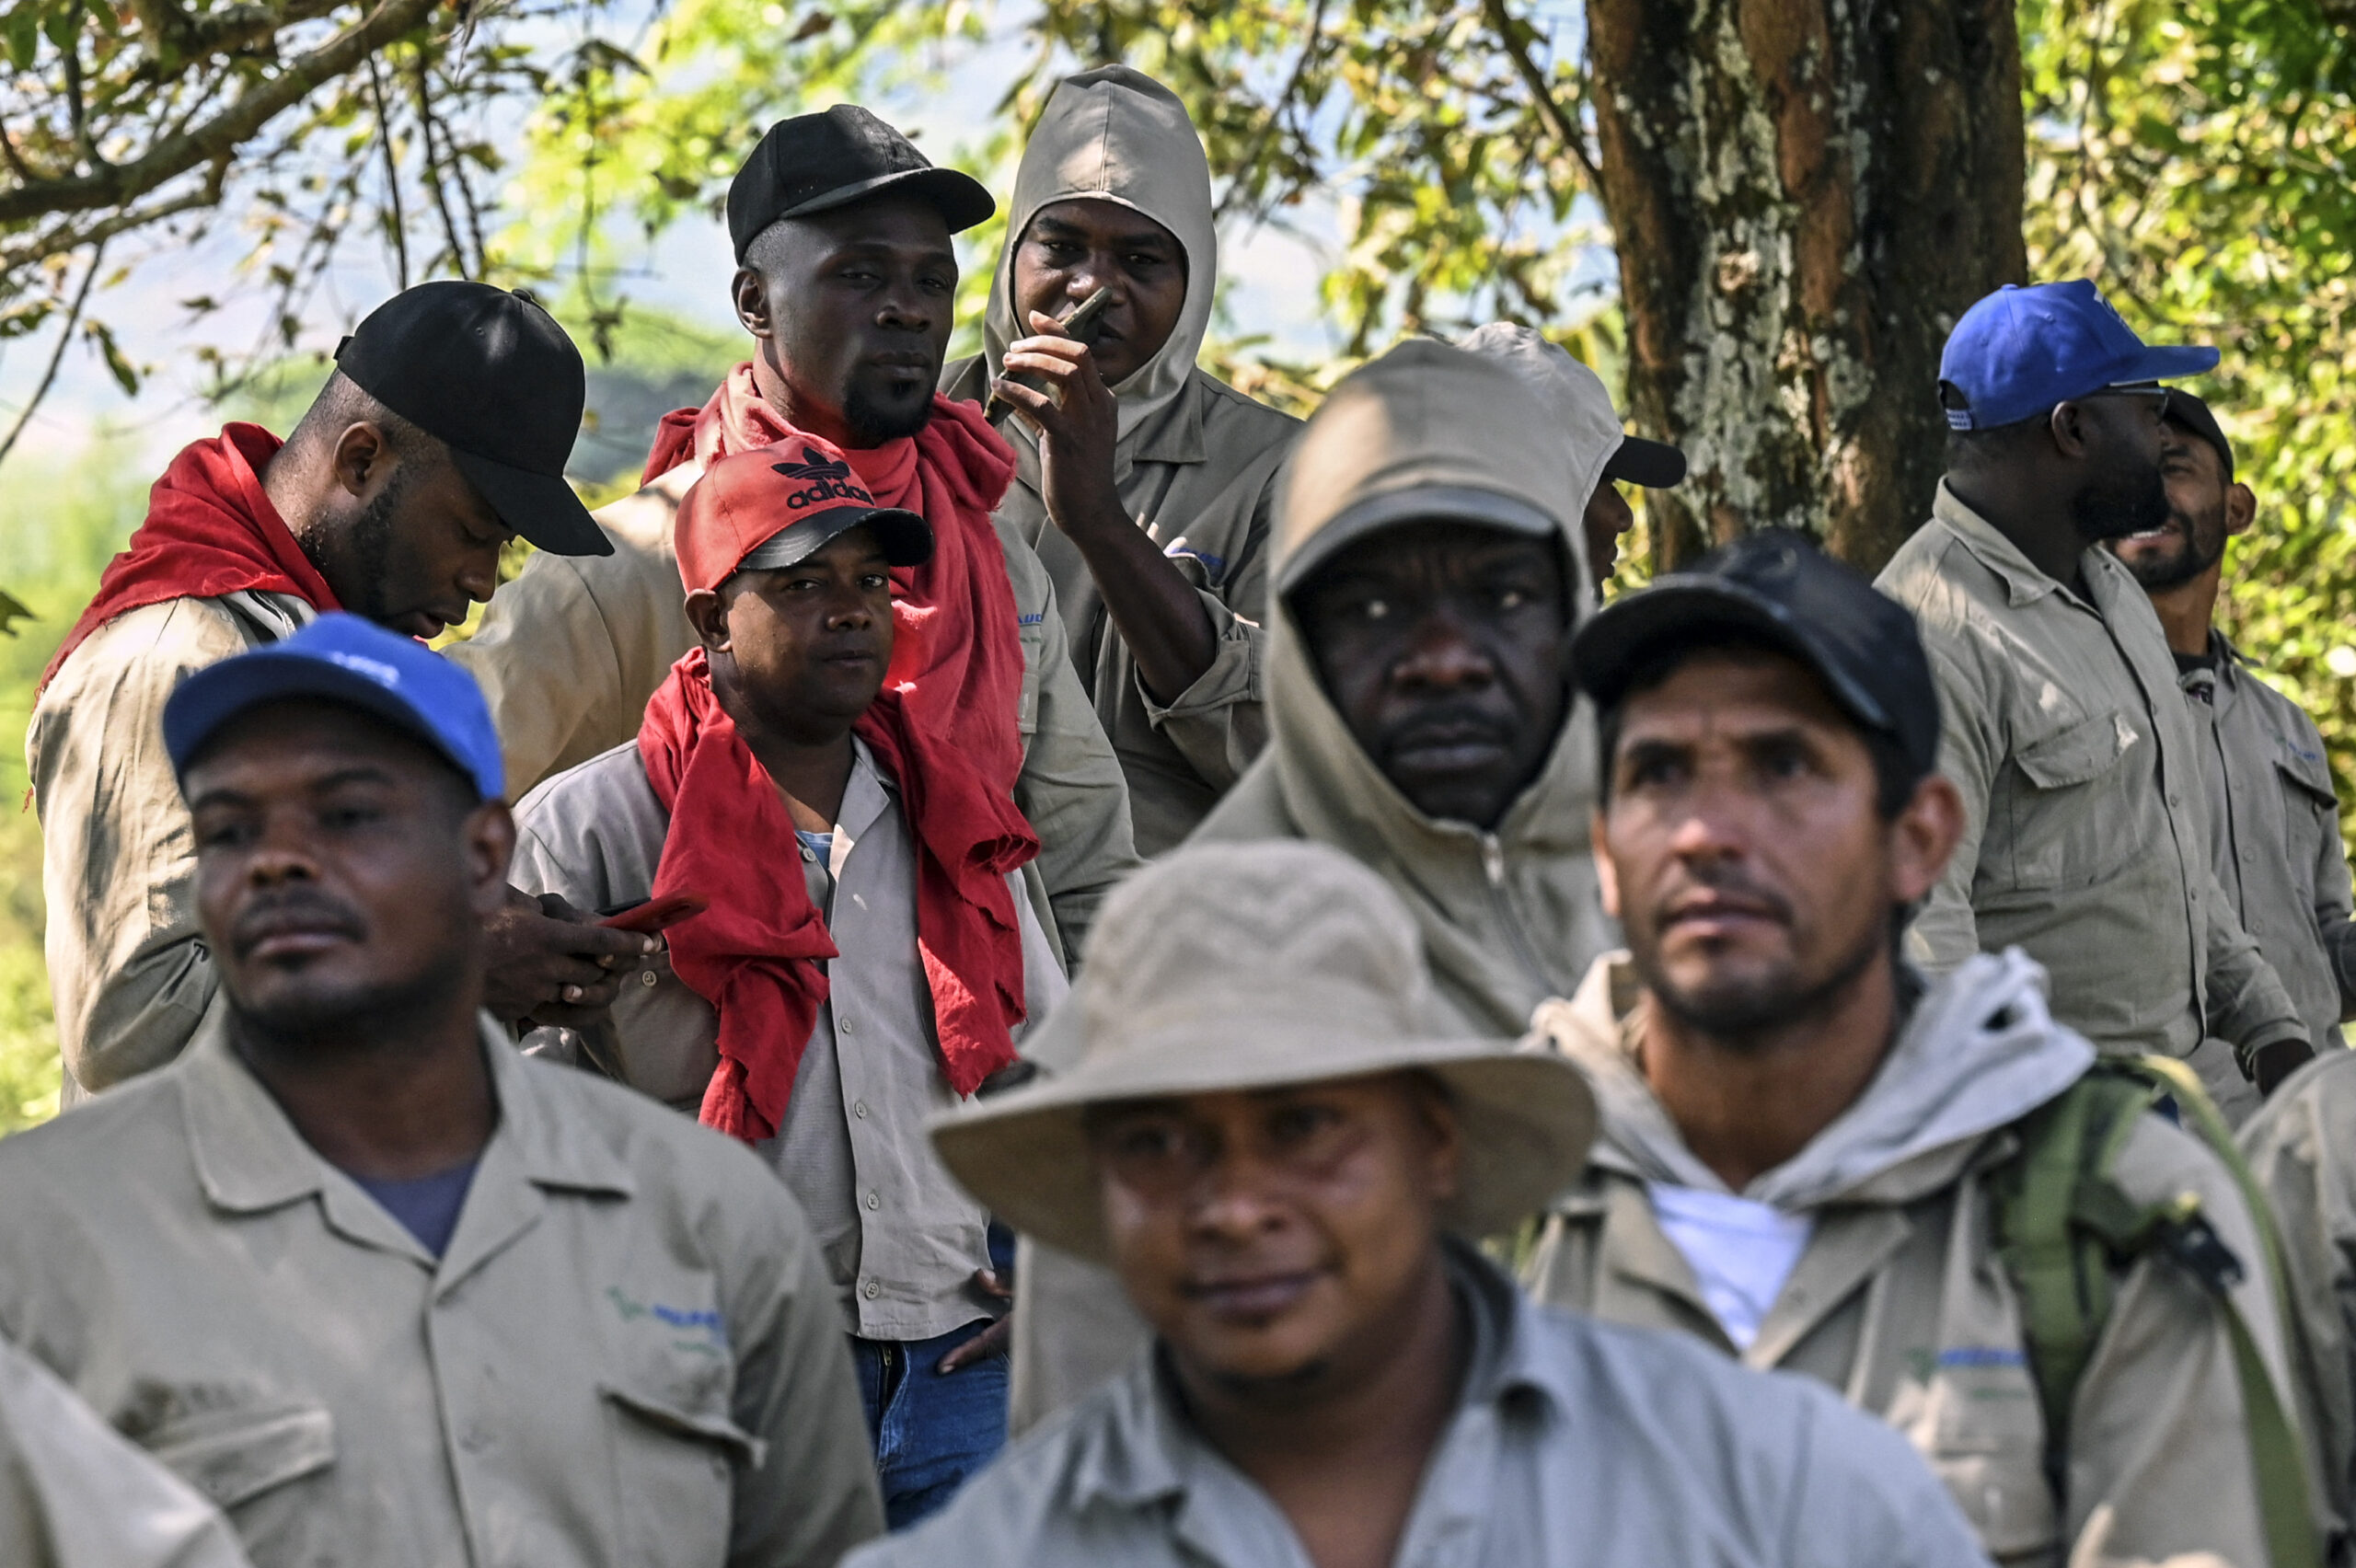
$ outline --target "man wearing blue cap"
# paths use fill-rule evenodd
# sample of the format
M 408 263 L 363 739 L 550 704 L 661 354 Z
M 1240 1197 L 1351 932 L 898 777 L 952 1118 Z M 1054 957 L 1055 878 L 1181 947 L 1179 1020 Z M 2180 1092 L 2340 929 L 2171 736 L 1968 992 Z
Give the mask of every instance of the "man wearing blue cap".
M 171 769 L 154 742 L 162 708 L 182 677 L 222 658 L 284 638 L 322 612 L 342 609 L 413 637 L 434 637 L 492 594 L 502 547 L 519 535 L 548 553 L 598 556 L 613 548 L 563 478 L 583 406 L 583 363 L 560 325 L 527 296 L 468 281 L 441 280 L 404 291 L 372 312 L 341 345 L 328 382 L 285 441 L 255 424 L 235 423 L 182 451 L 153 489 L 147 513 L 51 662 L 26 740 L 43 835 L 47 962 L 70 1101 L 167 1063 L 187 1044 L 218 990 L 213 955 L 196 928 L 194 847 Z M 640 951 L 629 937 L 558 917 L 519 895 L 497 919 L 491 940 L 493 1009 L 514 1019 L 547 1007 L 559 1023 L 610 1000 L 620 963 Z
M 627 1090 L 517 1054 L 482 1015 L 484 926 L 504 905 L 514 835 L 488 708 L 468 675 L 410 640 L 332 614 L 283 642 L 215 663 L 181 684 L 164 711 L 161 739 L 195 822 L 197 903 L 224 996 L 179 1061 L 0 1147 L 0 1332 L 226 1513 L 259 1568 L 530 1563 L 538 1568 L 830 1564 L 883 1523 L 831 1289 L 804 1217 L 751 1155 Z
M 1945 348 L 1939 392 L 1953 432 L 1933 516 L 1885 567 L 1877 585 L 1917 613 L 1945 710 L 1939 770 L 1962 792 L 1967 822 L 1956 853 L 1912 928 L 1918 958 L 1942 974 L 1978 951 L 2020 947 L 2049 971 L 2054 1016 L 2106 1049 L 2187 1057 L 2227 1101 L 2269 1090 L 2313 1051 L 2304 1023 L 2214 881 L 2201 762 L 2165 640 L 2142 587 L 2100 544 L 2159 527 L 2169 516 L 2160 454 L 2169 393 L 2156 382 L 2213 368 L 2214 349 L 2145 346 L 2087 281 L 2002 289 L 1968 311 Z

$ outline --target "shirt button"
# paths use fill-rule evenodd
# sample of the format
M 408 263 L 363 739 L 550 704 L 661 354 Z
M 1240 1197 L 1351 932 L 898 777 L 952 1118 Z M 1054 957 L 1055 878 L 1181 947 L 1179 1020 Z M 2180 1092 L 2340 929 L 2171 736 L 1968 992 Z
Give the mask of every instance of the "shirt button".
M 460 1436 L 459 1442 L 462 1448 L 470 1453 L 479 1453 L 490 1446 L 490 1435 L 481 1425 L 469 1425 Z
M 871 1211 L 880 1210 L 880 1193 L 872 1190 L 867 1195 L 865 1200 L 866 1207 Z
M 658 977 L 654 971 L 648 969 L 641 971 L 641 983 L 643 987 L 653 987 L 658 982 Z
M 863 1283 L 861 1286 L 861 1293 L 866 1299 L 873 1300 L 880 1295 L 880 1286 L 876 1281 L 872 1279 Z
M 854 1026 L 852 1021 L 849 1018 L 837 1015 L 837 1032 L 847 1034 L 853 1032 Z
M 2181 796 L 2171 792 L 2167 797 L 2167 803 L 2172 807 L 2181 807 Z
M 853 1106 L 853 1113 L 856 1118 L 864 1119 L 868 1117 L 870 1112 L 862 1100 L 855 1102 Z

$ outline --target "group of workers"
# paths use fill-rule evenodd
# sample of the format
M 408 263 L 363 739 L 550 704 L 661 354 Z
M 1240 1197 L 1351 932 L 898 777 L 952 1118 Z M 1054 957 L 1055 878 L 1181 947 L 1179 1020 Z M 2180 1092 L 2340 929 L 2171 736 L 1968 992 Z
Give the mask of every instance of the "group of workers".
M 1138 71 L 1107 66 L 1060 83 L 1023 152 L 976 359 L 948 364 L 960 233 L 996 210 L 988 192 L 855 106 L 772 126 L 727 196 L 747 363 L 659 428 L 640 490 L 590 515 L 562 477 L 584 398 L 578 352 L 528 296 L 458 281 L 408 289 L 361 321 L 292 433 L 237 423 L 180 453 L 48 673 L 27 742 L 44 839 L 49 958 L 70 1108 L 0 1146 L 0 1560 L 67 1568 L 643 1568 L 1126 1563 L 1324 1568 L 1419 1564 L 2316 1564 L 2347 1561 L 2356 1513 L 2356 1067 L 2338 1032 L 2356 1001 L 2350 876 L 2320 738 L 2212 625 L 2226 541 L 2256 515 L 2218 419 L 2167 381 L 2213 368 L 2214 351 L 2145 346 L 2086 282 L 2003 289 L 1957 324 L 1935 390 L 1953 432 L 1934 511 L 1875 582 L 1775 530 L 1604 602 L 1630 485 L 1674 486 L 1683 455 L 1627 434 L 1600 378 L 1527 328 L 1405 342 L 1343 379 L 1304 427 L 1196 367 L 1219 280 L 1209 169 L 1180 99 Z

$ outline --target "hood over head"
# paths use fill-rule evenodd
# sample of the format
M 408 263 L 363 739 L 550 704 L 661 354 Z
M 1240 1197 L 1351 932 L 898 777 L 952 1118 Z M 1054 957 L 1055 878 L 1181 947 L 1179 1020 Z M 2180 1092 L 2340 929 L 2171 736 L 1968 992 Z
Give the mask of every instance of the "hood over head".
M 1015 252 L 1032 220 L 1042 208 L 1068 199 L 1103 199 L 1131 208 L 1172 232 L 1184 250 L 1187 263 L 1187 294 L 1172 334 L 1155 355 L 1116 386 L 1119 436 L 1126 441 L 1149 417 L 1172 401 L 1192 375 L 1209 324 L 1218 279 L 1218 244 L 1208 161 L 1183 103 L 1171 89 L 1131 67 L 1110 64 L 1066 78 L 1057 85 L 1027 144 L 1016 177 L 1005 246 L 995 274 L 985 317 L 985 358 L 990 378 L 999 375 L 1008 346 L 1032 332 L 1015 317 L 1011 274 Z
M 1547 762 L 1491 833 L 1420 813 L 1365 754 L 1325 692 L 1288 599 L 1304 569 L 1352 539 L 1421 518 L 1458 516 L 1499 526 L 1549 530 L 1560 540 L 1572 585 L 1586 578 L 1580 512 L 1621 431 L 1564 433 L 1508 373 L 1487 360 L 1431 340 L 1411 340 L 1344 379 L 1308 425 L 1291 459 L 1271 545 L 1273 593 L 1266 628 L 1269 747 L 1199 830 L 1201 838 L 1302 836 L 1334 844 L 1369 865 L 1401 892 L 1420 924 L 1440 997 L 1469 1029 L 1518 1036 L 1545 997 L 1566 993 L 1612 938 L 1601 908 L 1588 837 L 1597 769 L 1592 712 L 1583 699 L 1573 704 Z M 1568 607 L 1575 625 L 1587 606 L 1574 585 Z
M 1906 1171 L 1918 1159 L 1975 1142 L 2051 1100 L 2082 1077 L 2096 1059 L 2094 1046 L 2050 1015 L 2044 970 L 2017 948 L 1974 955 L 1920 997 L 1877 1075 L 1858 1099 L 1793 1159 L 1757 1178 L 1738 1195 L 1794 1214 L 1837 1201 L 1907 1202 L 1953 1176 L 1946 1165 Z M 1593 1159 L 1646 1180 L 1724 1193 L 1726 1185 L 1689 1149 L 1635 1064 L 1625 1023 L 1639 1001 L 1639 986 L 1624 951 L 1600 958 L 1575 997 L 1541 1009 L 1535 1026 L 1588 1074 L 1601 1108 L 1604 1131 Z

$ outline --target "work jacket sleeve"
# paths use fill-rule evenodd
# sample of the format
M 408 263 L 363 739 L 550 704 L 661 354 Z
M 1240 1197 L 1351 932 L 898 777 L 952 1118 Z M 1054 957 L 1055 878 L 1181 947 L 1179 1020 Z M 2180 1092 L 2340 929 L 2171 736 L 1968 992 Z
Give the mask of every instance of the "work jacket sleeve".
M 799 1208 L 768 1171 L 758 1171 L 759 1187 L 728 1195 L 741 1222 L 729 1251 L 739 1266 L 728 1327 L 737 1360 L 733 1421 L 759 1449 L 757 1460 L 736 1475 L 728 1568 L 832 1568 L 851 1548 L 883 1534 L 884 1520 L 870 1439 L 832 1283 Z
M 2243 1265 L 2243 1277 L 2223 1300 L 2172 1255 L 2154 1246 L 2121 1277 L 2115 1302 L 2078 1384 L 2070 1429 L 2064 1528 L 2071 1562 L 2156 1561 L 2202 1551 L 2236 1564 L 2269 1562 L 2254 1478 L 2256 1461 L 2225 1303 L 2243 1318 L 2283 1406 L 2292 1406 L 2290 1363 L 2279 1305 L 2256 1223 L 2224 1164 L 2186 1133 L 2153 1114 L 2141 1118 L 2112 1170 L 2119 1185 L 2136 1203 L 2161 1204 L 2190 1191 L 2222 1242 Z
M 1946 649 L 1934 641 L 1928 651 L 1941 705 L 1942 727 L 1938 768 L 1958 790 L 1964 808 L 1963 829 L 1946 870 L 1913 920 L 1909 936 L 1910 957 L 1933 976 L 1946 974 L 1980 951 L 1972 896 L 1996 771 L 2004 763 L 2004 745 L 1995 715 L 1979 680 Z
M 192 825 L 162 739 L 162 709 L 181 678 L 247 646 L 233 618 L 211 601 L 180 599 L 134 611 L 102 628 L 69 659 L 39 699 L 28 740 L 28 755 L 41 824 L 47 914 L 45 947 L 63 1061 L 75 1085 L 93 1092 L 172 1061 L 193 1036 L 216 990 L 216 974 L 199 927 L 195 895 L 196 860 Z
M 2335 816 L 2317 840 L 2314 905 L 2316 928 L 2339 988 L 2343 1021 L 2356 1017 L 2356 896 L 2351 895 L 2351 873 Z M 2316 1042 L 2318 1049 L 2326 1043 Z
M 1215 635 L 1211 665 L 1187 688 L 1164 703 L 1148 689 L 1133 664 L 1130 673 L 1149 720 L 1206 783 L 1221 791 L 1227 790 L 1265 747 L 1267 735 L 1263 648 L 1267 585 L 1266 544 L 1283 468 L 1281 454 L 1270 454 L 1237 477 L 1233 489 L 1258 491 L 1251 500 L 1243 549 L 1238 559 L 1217 563 L 1217 570 L 1188 550 L 1184 534 L 1173 540 L 1167 553 L 1195 586 Z M 1207 513 L 1246 506 L 1242 496 L 1230 495 L 1213 502 Z
M 1049 898 L 1067 967 L 1076 973 L 1087 934 L 1101 905 L 1116 882 L 1143 863 L 1136 854 L 1128 793 L 1122 769 L 1072 660 L 1068 636 L 1047 574 L 1028 548 L 1000 533 L 1024 621 L 1023 652 L 1030 667 L 1025 685 L 1036 690 L 1022 716 L 1024 759 L 1012 793 L 1040 842 L 1038 867 Z
M 2204 997 L 2207 1032 L 2232 1043 L 2245 1076 L 2251 1076 L 2254 1055 L 2265 1046 L 2291 1038 L 2316 1044 L 2278 974 L 2241 923 L 2231 900 L 2211 872 L 2205 903 L 2207 910 L 2207 968 Z

